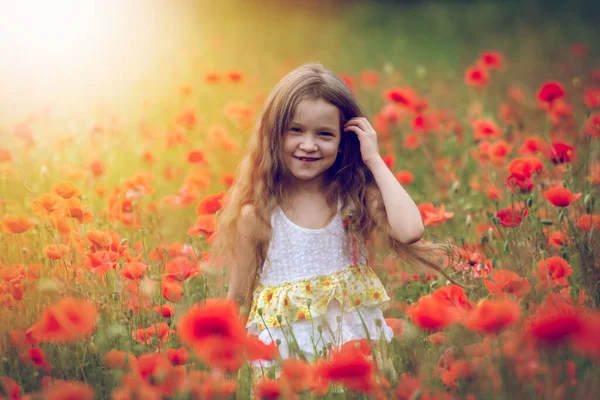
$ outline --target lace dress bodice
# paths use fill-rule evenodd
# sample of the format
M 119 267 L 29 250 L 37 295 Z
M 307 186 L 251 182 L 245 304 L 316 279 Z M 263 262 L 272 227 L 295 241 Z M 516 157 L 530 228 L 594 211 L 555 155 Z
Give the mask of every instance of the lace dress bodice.
M 271 218 L 271 223 L 273 231 L 273 235 L 268 248 L 266 259 L 260 274 L 260 282 L 264 285 L 272 285 L 320 275 L 330 274 L 338 271 L 353 263 L 352 259 L 346 252 L 346 235 L 343 224 L 340 201 L 337 208 L 337 213 L 326 227 L 318 229 L 312 229 L 301 227 L 289 220 L 280 207 L 276 208 Z M 360 258 L 358 262 L 365 263 L 364 258 Z

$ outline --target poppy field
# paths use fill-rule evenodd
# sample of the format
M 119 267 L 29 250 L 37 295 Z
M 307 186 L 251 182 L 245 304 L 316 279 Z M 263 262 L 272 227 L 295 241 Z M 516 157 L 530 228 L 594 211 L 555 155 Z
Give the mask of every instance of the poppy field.
M 136 74 L 140 81 L 92 102 L 78 86 L 75 105 L 66 101 L 68 85 L 42 101 L 28 103 L 29 92 L 0 97 L 0 119 L 0 399 L 292 399 L 299 398 L 452 399 L 594 399 L 600 391 L 600 91 L 600 48 L 593 37 L 600 31 L 582 16 L 554 14 L 535 20 L 539 8 L 527 9 L 521 17 L 511 6 L 457 4 L 400 6 L 384 3 L 353 3 L 344 11 L 332 0 L 321 7 L 288 5 L 277 12 L 239 5 L 224 8 L 201 21 L 188 16 L 203 13 L 201 5 L 176 14 L 181 26 L 175 52 Z M 366 340 L 350 341 L 313 364 L 297 359 L 280 360 L 276 344 L 266 345 L 247 333 L 239 305 L 226 301 L 229 266 L 210 256 L 217 221 L 250 135 L 270 90 L 283 75 L 305 62 L 318 62 L 341 76 L 367 111 L 385 162 L 420 209 L 425 227 L 424 243 L 449 242 L 456 246 L 458 255 L 445 270 L 467 288 L 453 285 L 442 276 L 394 258 L 379 241 L 373 266 L 392 300 L 383 315 L 396 336 L 389 344 Z M 279 361 L 282 375 L 252 380 L 248 364 L 258 360 Z

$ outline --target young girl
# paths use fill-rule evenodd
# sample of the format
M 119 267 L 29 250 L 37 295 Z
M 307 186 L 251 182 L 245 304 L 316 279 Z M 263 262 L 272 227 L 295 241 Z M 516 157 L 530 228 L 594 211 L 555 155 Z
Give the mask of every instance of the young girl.
M 248 314 L 247 329 L 266 343 L 277 342 L 282 358 L 295 357 L 312 360 L 323 355 L 329 348 L 338 346 L 350 340 L 363 338 L 391 340 L 393 332 L 385 322 L 381 309 L 391 300 L 382 283 L 369 266 L 374 260 L 372 241 L 374 232 L 381 232 L 394 252 L 408 262 L 417 262 L 433 268 L 453 281 L 436 263 L 424 256 L 440 249 L 447 255 L 454 252 L 443 244 L 424 245 L 415 243 L 423 236 L 424 227 L 418 208 L 385 164 L 378 150 L 377 136 L 348 86 L 338 77 L 318 64 L 306 64 L 289 73 L 277 84 L 268 98 L 249 143 L 248 153 L 241 164 L 226 205 L 219 217 L 215 248 L 233 257 L 227 297 L 244 305 Z

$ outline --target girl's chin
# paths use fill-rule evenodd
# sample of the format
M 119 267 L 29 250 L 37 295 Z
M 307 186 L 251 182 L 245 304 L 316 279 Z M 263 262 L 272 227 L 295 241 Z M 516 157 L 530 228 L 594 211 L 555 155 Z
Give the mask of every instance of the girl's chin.
M 316 174 L 296 173 L 292 172 L 293 177 L 299 181 L 305 182 L 312 181 L 320 180 L 322 178 L 323 174 L 323 173 Z

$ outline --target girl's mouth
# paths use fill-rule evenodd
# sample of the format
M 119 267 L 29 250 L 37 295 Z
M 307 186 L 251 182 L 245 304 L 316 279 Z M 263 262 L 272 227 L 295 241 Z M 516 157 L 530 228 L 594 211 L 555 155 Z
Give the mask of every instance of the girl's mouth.
M 311 162 L 319 160 L 319 158 L 303 157 L 299 157 L 293 156 L 297 159 L 304 162 Z

